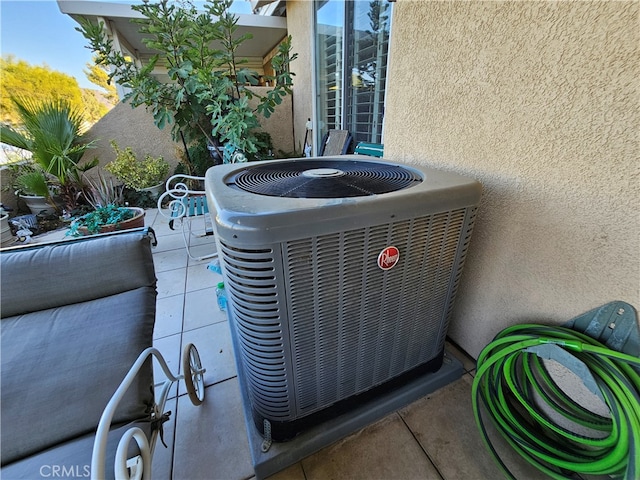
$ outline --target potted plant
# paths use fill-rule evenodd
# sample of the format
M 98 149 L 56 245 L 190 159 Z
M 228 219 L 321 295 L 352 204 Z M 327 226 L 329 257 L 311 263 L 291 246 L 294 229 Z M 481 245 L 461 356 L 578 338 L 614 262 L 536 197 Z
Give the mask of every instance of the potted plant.
M 85 200 L 93 207 L 92 211 L 74 219 L 71 223 L 67 236 L 83 236 L 129 229 L 143 227 L 145 211 L 138 207 L 123 206 L 123 186 L 114 185 L 113 181 L 104 177 L 100 172 L 95 179 L 88 178 L 84 180 L 88 186 L 85 192 Z
M 60 204 L 55 202 L 44 172 L 32 166 L 31 167 L 23 166 L 21 169 L 23 173 L 19 173 L 15 178 L 14 184 L 15 188 L 15 194 L 25 202 L 31 213 L 36 214 L 44 212 L 49 214 L 59 210 Z
M 28 159 L 8 165 L 7 169 L 10 179 L 10 185 L 6 188 L 12 188 L 14 195 L 23 201 L 32 214 L 38 215 L 39 214 L 52 215 L 61 213 L 64 207 L 63 201 L 58 193 L 59 189 L 55 177 L 43 171 L 41 167 L 30 159 Z
M 3 247 L 11 245 L 14 241 L 9 224 L 9 214 L 0 206 L 0 246 Z
M 144 209 L 137 207 L 126 207 L 111 204 L 99 207 L 91 212 L 73 220 L 67 235 L 76 236 L 83 236 L 142 227 L 144 226 L 144 217 L 145 213 Z
M 117 158 L 105 165 L 105 169 L 123 183 L 125 187 L 139 191 L 149 191 L 156 197 L 161 193 L 164 181 L 168 175 L 170 167 L 168 162 L 161 157 L 153 157 L 147 153 L 143 159 L 139 160 L 136 155 L 130 147 L 126 147 L 123 151 L 116 142 L 112 140 L 111 145 L 115 152 Z
M 36 214 L 44 210 L 49 211 L 54 211 L 53 206 L 47 203 L 47 197 L 50 196 L 50 192 L 47 180 L 42 172 L 36 172 L 36 168 L 30 158 L 30 152 L 21 149 L 13 148 L 3 143 L 2 152 L 7 161 L 2 167 L 2 186 L 1 190 L 9 195 L 13 194 L 16 199 L 21 199 L 32 213 Z M 10 197 L 6 199 L 11 202 Z
M 27 177 L 21 180 L 23 188 L 38 190 L 39 194 L 46 197 L 50 196 L 49 188 L 43 189 L 43 183 L 51 187 L 52 182 L 62 199 L 65 208 L 69 213 L 76 208 L 84 186 L 81 179 L 82 173 L 94 167 L 98 162 L 97 158 L 80 166 L 79 163 L 85 151 L 93 146 L 93 142 L 87 143 L 81 142 L 81 134 L 84 121 L 82 113 L 65 100 L 51 100 L 40 102 L 36 100 L 11 97 L 21 120 L 21 127 L 0 126 L 0 133 L 3 143 L 31 152 L 34 167 Z

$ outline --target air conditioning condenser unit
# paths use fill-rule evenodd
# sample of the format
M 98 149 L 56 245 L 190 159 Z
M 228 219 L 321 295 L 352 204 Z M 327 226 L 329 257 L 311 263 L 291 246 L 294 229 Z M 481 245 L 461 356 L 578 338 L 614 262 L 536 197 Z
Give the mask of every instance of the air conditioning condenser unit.
M 462 176 L 433 169 L 358 156 L 280 160 L 216 166 L 207 172 L 206 187 L 228 298 L 229 318 L 237 340 L 235 352 L 249 398 L 254 422 L 261 434 L 267 429 L 275 441 L 289 439 L 315 423 L 413 375 L 438 370 L 442 363 L 445 339 L 481 195 L 480 183 Z

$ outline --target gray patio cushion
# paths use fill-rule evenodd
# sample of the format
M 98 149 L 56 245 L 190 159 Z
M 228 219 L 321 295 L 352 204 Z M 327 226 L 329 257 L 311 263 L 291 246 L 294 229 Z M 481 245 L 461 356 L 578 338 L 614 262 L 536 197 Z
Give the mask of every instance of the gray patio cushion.
M 31 480 L 44 478 L 67 479 L 89 478 L 94 435 L 89 434 L 57 446 L 45 451 L 3 467 L 0 473 L 3 479 L 10 480 Z M 108 438 L 105 472 L 105 478 L 110 479 L 114 478 L 114 460 L 118 442 L 127 429 L 133 426 L 139 427 L 149 435 L 150 431 L 150 422 L 135 422 L 110 431 Z M 136 456 L 139 452 L 134 441 L 129 444 L 129 457 Z M 164 448 L 159 442 L 159 448 Z
M 1 373 L 1 440 L 3 465 L 83 434 L 94 431 L 104 408 L 140 353 L 152 343 L 156 291 L 148 286 L 135 290 L 88 302 L 3 319 L 0 351 L 2 366 Z M 147 407 L 152 403 L 152 371 L 149 367 L 137 380 L 122 404 L 116 421 L 131 421 L 145 416 Z
M 155 276 L 149 238 L 141 233 L 114 235 L 70 241 L 42 247 L 37 246 L 0 252 L 0 261 L 2 272 L 0 279 L 0 290 L 2 294 L 1 317 L 7 317 L 90 300 L 119 293 L 145 285 L 155 285 Z
M 85 434 L 93 434 L 104 407 L 140 353 L 152 344 L 156 297 L 155 276 L 149 238 L 140 231 L 0 252 L 1 276 L 0 368 L 1 462 L 3 466 Z M 117 423 L 143 418 L 153 399 L 151 362 L 146 367 L 128 394 L 116 416 Z

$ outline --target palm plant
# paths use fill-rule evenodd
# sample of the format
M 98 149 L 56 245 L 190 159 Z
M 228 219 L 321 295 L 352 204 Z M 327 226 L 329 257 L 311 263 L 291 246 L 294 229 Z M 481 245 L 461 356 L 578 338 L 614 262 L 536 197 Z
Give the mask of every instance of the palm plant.
M 98 164 L 97 158 L 81 166 L 79 163 L 85 151 L 93 146 L 93 142 L 81 143 L 82 127 L 84 121 L 82 113 L 65 100 L 52 100 L 41 102 L 19 98 L 11 98 L 20 117 L 21 125 L 16 128 L 4 125 L 0 126 L 0 135 L 3 143 L 29 151 L 37 171 L 46 182 L 47 175 L 53 177 L 67 210 L 71 211 L 75 209 L 83 190 L 82 173 Z
M 15 184 L 20 192 L 24 194 L 46 197 L 50 197 L 49 185 L 47 183 L 47 179 L 42 171 L 30 165 L 22 167 L 23 173 L 20 173 L 15 179 Z

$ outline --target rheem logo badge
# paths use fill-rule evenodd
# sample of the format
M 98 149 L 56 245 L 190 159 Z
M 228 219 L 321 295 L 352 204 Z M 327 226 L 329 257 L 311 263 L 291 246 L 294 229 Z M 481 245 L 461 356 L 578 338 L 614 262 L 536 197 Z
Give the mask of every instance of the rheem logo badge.
M 399 259 L 399 251 L 396 247 L 392 246 L 388 246 L 380 252 L 377 261 L 379 267 L 383 270 L 388 270 L 394 267 L 398 263 Z

